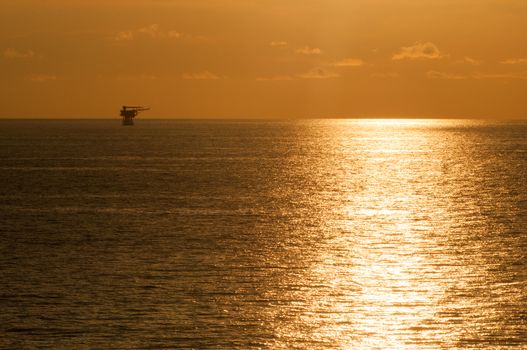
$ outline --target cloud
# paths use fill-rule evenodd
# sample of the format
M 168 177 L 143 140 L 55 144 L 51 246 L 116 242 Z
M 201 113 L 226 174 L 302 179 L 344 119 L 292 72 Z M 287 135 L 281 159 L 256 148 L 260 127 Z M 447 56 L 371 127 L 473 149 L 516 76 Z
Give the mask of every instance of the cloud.
M 149 36 L 153 38 L 170 38 L 177 39 L 182 38 L 183 34 L 175 30 L 163 30 L 159 24 L 152 24 L 150 25 L 139 29 L 138 32 Z
M 145 34 L 152 37 L 158 37 L 163 36 L 163 32 L 161 32 L 160 27 L 158 24 L 151 24 L 151 25 L 138 29 L 138 32 L 141 33 Z
M 511 58 L 513 59 L 508 59 L 501 62 L 499 63 L 504 64 L 510 65 L 521 64 L 527 64 L 527 58 Z
M 167 37 L 170 38 L 178 39 L 182 37 L 183 35 L 183 34 L 177 31 L 173 30 L 169 30 L 168 32 L 167 30 Z
M 16 49 L 12 48 L 6 48 L 3 53 L 3 56 L 8 59 L 28 59 L 32 58 L 36 55 L 35 54 L 32 50 L 20 51 Z
M 54 75 L 44 74 L 34 74 L 29 76 L 28 77 L 27 75 L 26 80 L 34 82 L 39 82 L 39 83 L 43 82 L 52 81 L 58 80 L 58 77 Z
M 411 60 L 424 59 L 439 59 L 445 56 L 441 52 L 436 45 L 430 42 L 416 42 L 413 46 L 401 47 L 397 53 L 393 54 L 392 59 L 395 60 L 402 60 L 407 59 Z
M 509 79 L 518 80 L 527 80 L 527 71 L 522 71 L 524 72 L 520 72 L 498 73 L 476 73 L 473 77 L 476 79 L 500 79 L 511 80 Z
M 288 46 L 288 42 L 284 41 L 272 41 L 270 44 L 271 47 L 284 47 Z
M 133 40 L 134 36 L 132 31 L 120 31 L 122 32 L 118 32 L 114 37 L 114 40 L 119 41 L 128 41 Z
M 215 74 L 208 71 L 201 71 L 203 72 L 187 73 L 183 74 L 183 79 L 188 80 L 217 80 L 221 78 Z
M 319 55 L 322 53 L 321 49 L 317 48 L 312 48 L 308 46 L 306 46 L 301 48 L 300 48 L 295 51 L 297 54 L 308 55 Z
M 463 80 L 468 78 L 467 76 L 459 75 L 451 73 L 446 72 L 432 71 L 428 71 L 425 76 L 429 79 L 434 79 L 455 80 Z
M 258 81 L 289 81 L 294 80 L 294 77 L 292 77 L 288 75 L 274 75 L 276 76 L 266 77 L 259 77 L 255 79 Z
M 331 66 L 336 67 L 358 67 L 364 65 L 365 63 L 363 60 L 355 58 L 349 58 L 338 61 L 337 61 L 331 64 Z
M 469 75 L 462 75 L 445 72 L 434 71 L 430 71 L 425 74 L 428 79 L 435 79 L 456 80 L 473 79 L 486 80 L 490 79 L 499 80 L 527 80 L 527 71 L 519 72 L 492 73 L 484 73 L 480 72 Z
M 298 78 L 307 79 L 329 79 L 336 78 L 340 77 L 340 75 L 334 72 L 326 70 L 322 68 L 315 68 L 305 73 L 296 76 L 300 77 Z
M 466 63 L 472 65 L 479 65 L 483 62 L 482 61 L 474 59 L 470 57 L 465 56 L 463 60 L 463 63 Z
M 178 31 L 174 30 L 165 30 L 158 24 L 150 24 L 150 25 L 140 28 L 136 30 L 126 30 L 118 32 L 112 38 L 117 41 L 131 41 L 139 35 L 154 38 L 159 38 L 178 39 L 183 38 L 184 34 Z

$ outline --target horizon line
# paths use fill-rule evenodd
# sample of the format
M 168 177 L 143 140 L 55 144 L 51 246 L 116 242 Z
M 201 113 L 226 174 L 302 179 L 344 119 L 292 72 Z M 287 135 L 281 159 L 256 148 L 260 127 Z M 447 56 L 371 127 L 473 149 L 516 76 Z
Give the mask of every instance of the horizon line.
M 267 117 L 216 117 L 204 116 L 202 117 L 154 117 L 140 118 L 139 121 L 174 120 L 260 120 L 334 120 L 357 119 L 407 119 L 414 120 L 418 119 L 425 120 L 478 120 L 509 121 L 527 120 L 527 116 L 523 116 L 513 117 L 509 116 L 505 117 L 477 116 L 344 116 L 312 117 L 277 117 L 273 116 Z M 69 120 L 73 121 L 78 120 L 120 120 L 120 117 L 99 117 L 101 116 L 87 117 L 76 116 L 68 117 L 48 117 L 30 116 L 14 117 L 0 116 L 0 120 Z

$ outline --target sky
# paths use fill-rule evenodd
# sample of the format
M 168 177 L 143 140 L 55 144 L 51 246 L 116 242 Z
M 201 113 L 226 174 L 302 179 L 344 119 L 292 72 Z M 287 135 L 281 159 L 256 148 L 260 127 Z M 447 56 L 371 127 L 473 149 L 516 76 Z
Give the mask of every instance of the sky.
M 527 1 L 520 0 L 37 0 L 0 0 L 0 118 L 117 118 L 122 104 L 152 106 L 144 118 L 305 118 L 392 117 L 527 118 Z

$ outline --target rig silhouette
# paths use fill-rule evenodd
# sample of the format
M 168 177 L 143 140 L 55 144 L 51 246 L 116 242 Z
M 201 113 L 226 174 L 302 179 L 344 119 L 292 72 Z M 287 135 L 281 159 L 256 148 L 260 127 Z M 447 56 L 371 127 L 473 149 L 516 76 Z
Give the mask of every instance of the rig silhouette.
M 133 126 L 134 124 L 134 119 L 139 113 L 140 112 L 150 110 L 150 108 L 149 107 L 137 106 L 122 106 L 122 108 L 120 112 L 120 116 L 122 117 L 122 125 L 125 126 Z

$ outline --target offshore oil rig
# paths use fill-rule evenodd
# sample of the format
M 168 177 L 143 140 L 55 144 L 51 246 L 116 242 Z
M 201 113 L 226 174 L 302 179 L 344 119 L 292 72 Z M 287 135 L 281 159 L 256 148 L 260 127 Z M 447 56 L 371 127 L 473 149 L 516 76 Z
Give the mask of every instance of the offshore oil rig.
M 125 126 L 130 126 L 134 125 L 134 119 L 138 114 L 140 112 L 150 110 L 150 108 L 141 106 L 122 106 L 122 108 L 120 112 L 120 116 L 122 117 L 122 125 Z

